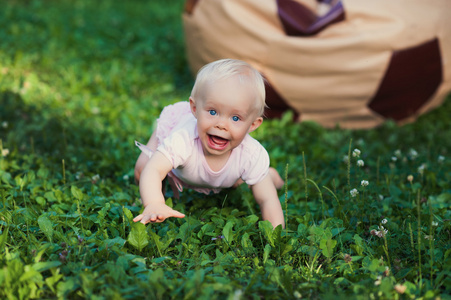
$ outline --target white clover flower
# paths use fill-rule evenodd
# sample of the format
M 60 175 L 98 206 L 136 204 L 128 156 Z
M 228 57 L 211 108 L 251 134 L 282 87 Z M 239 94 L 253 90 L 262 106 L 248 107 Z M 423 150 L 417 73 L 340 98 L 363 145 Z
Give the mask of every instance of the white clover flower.
M 438 161 L 439 163 L 443 163 L 445 159 L 445 157 L 441 155 L 439 156 L 438 157 Z
M 357 189 L 355 188 L 351 190 L 350 193 L 352 197 L 356 197 L 359 193 Z
M 377 227 L 379 228 L 378 229 L 381 231 L 385 231 L 383 232 L 388 233 L 388 230 L 386 229 L 381 225 Z
M 435 241 L 435 238 L 434 240 L 432 235 L 426 235 L 423 237 L 427 240 L 431 240 Z
M 100 176 L 101 175 L 97 174 L 91 177 L 91 179 L 92 181 L 97 182 L 99 179 L 100 181 Z
M 410 148 L 409 155 L 411 159 L 415 159 L 418 155 L 417 151 L 413 149 L 411 149 Z
M 401 149 L 400 151 L 399 149 L 395 151 L 394 154 L 396 157 L 401 157 L 402 156 Z
M 380 201 L 384 200 L 384 196 L 382 195 L 380 195 L 378 196 Z
M 398 158 L 396 156 L 392 156 L 391 159 L 393 162 L 396 162 Z
M 413 175 L 408 175 L 407 178 L 408 181 L 411 182 L 412 182 L 414 178 Z
M 386 224 L 388 221 L 388 220 L 384 218 L 381 222 L 382 224 Z
M 6 149 L 2 149 L 1 153 L 2 157 L 7 157 L 5 156 L 9 155 L 10 152 L 9 149 L 8 149 L 4 148 Z
M 382 276 L 377 276 L 377 278 L 375 282 L 373 283 L 377 286 L 379 286 L 381 284 Z
M 235 291 L 234 294 L 233 299 L 241 299 L 242 297 L 243 291 L 240 289 L 239 289 Z
M 427 165 L 426 167 L 426 164 L 423 164 L 419 166 L 418 169 L 418 173 L 423 174 L 425 169 L 426 169 Z
M 92 107 L 91 111 L 93 115 L 94 114 L 98 114 L 100 112 L 100 108 L 98 107 Z
M 390 275 L 390 270 L 388 266 L 386 266 L 385 269 L 384 274 L 383 272 L 384 276 L 386 276 L 386 277 Z
M 364 166 L 364 161 L 362 160 L 358 160 L 357 162 L 357 166 L 362 167 Z
M 344 157 L 343 155 L 343 162 L 345 163 L 349 163 L 349 158 L 346 154 Z
M 395 288 L 396 292 L 398 292 L 400 294 L 404 294 L 407 288 L 407 286 L 400 284 L 396 284 L 394 288 Z
M 366 180 L 362 180 L 361 183 L 362 187 L 363 185 L 364 187 L 369 185 L 369 182 Z
M 127 174 L 123 176 L 123 180 L 128 181 L 129 179 L 129 175 Z
M 356 149 L 353 150 L 352 156 L 355 157 L 360 157 L 361 151 L 360 150 L 356 148 Z
M 379 237 L 380 238 L 381 238 L 388 234 L 388 230 L 386 229 L 382 226 L 378 226 L 378 229 L 380 230 L 376 231 L 375 230 L 375 235 Z
M 3 121 L 1 125 L 3 128 L 7 128 L 8 126 L 8 122 L 7 121 Z
M 432 221 L 431 225 L 435 227 L 439 226 L 438 225 L 438 222 Z

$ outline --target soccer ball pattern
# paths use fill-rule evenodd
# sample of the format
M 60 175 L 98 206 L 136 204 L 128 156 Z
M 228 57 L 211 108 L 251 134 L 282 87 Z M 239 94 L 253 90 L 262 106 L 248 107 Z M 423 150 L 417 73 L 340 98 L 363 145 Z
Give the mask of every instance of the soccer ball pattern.
M 261 72 L 267 80 L 267 102 L 270 108 L 267 112 L 268 117 L 279 117 L 286 109 L 292 109 L 298 121 L 313 120 L 327 127 L 339 126 L 343 128 L 371 128 L 379 125 L 387 119 L 392 119 L 400 123 L 412 122 L 420 115 L 440 105 L 451 90 L 451 19 L 447 15 L 451 10 L 451 0 L 383 0 L 373 1 L 351 0 L 284 0 L 270 1 L 248 0 L 188 0 L 183 18 L 188 60 L 193 73 L 206 63 L 223 58 L 235 58 L 247 61 Z

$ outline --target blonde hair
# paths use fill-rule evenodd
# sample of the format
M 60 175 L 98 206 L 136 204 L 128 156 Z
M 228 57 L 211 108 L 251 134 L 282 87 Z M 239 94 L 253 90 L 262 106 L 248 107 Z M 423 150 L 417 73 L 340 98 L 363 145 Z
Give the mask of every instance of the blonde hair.
M 201 93 L 206 84 L 228 78 L 237 76 L 242 83 L 247 81 L 254 85 L 256 93 L 255 92 L 258 112 L 258 116 L 263 116 L 266 105 L 265 100 L 265 88 L 264 79 L 260 72 L 258 71 L 249 64 L 243 61 L 234 59 L 223 59 L 209 63 L 204 66 L 198 71 L 194 85 L 190 96 L 195 99 L 201 98 Z

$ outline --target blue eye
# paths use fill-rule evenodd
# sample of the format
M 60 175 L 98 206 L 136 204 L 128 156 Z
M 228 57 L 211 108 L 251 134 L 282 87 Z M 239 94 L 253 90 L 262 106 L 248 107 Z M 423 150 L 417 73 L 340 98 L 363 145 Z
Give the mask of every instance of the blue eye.
M 209 110 L 210 115 L 214 116 L 218 114 L 217 113 L 215 110 Z
M 240 120 L 241 119 L 237 116 L 233 116 L 232 119 L 235 123 L 236 122 Z

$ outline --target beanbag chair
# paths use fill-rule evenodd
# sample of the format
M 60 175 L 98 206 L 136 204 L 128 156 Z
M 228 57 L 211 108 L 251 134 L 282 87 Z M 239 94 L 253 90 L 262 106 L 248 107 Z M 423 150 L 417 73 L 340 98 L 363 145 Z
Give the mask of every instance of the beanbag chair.
M 297 121 L 313 120 L 327 127 L 339 126 L 343 128 L 371 128 L 379 125 L 387 119 L 392 119 L 401 124 L 415 120 L 418 116 L 439 106 L 451 89 L 451 0 L 445 0 L 333 0 L 329 1 L 293 0 L 262 1 L 257 0 L 188 0 L 183 17 L 188 62 L 194 73 L 205 64 L 223 58 L 233 58 L 245 60 L 259 70 L 267 80 L 267 102 L 270 108 L 267 112 L 268 117 L 278 117 L 287 109 L 293 110 Z

